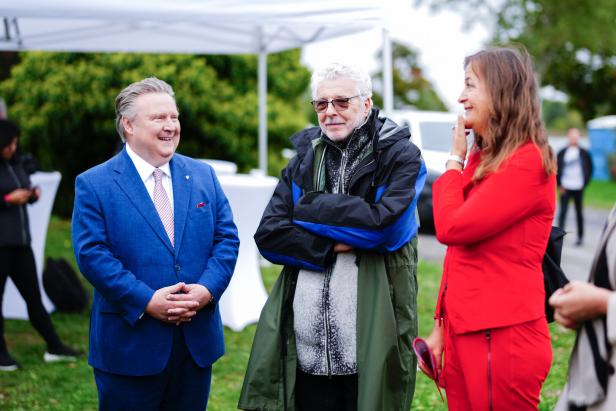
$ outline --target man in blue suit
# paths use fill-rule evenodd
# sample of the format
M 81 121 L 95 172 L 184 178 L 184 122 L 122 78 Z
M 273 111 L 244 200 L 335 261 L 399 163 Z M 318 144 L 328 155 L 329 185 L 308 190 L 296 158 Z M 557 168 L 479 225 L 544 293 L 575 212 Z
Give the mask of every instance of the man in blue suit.
M 79 268 L 95 289 L 91 316 L 89 364 L 93 367 L 99 395 L 99 410 L 206 410 L 211 380 L 211 366 L 224 352 L 222 326 L 217 303 L 229 282 L 236 262 L 239 241 L 229 205 L 212 169 L 206 164 L 175 153 L 180 139 L 180 125 L 173 90 L 167 83 L 155 78 L 147 78 L 124 89 L 116 98 L 116 126 L 125 146 L 118 155 L 78 176 L 73 217 L 73 245 Z

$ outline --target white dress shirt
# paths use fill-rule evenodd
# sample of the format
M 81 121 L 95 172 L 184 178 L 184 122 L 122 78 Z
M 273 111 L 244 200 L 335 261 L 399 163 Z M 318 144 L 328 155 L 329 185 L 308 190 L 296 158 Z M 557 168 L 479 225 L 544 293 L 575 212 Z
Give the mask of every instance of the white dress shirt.
M 150 197 L 153 202 L 153 194 L 155 182 L 153 174 L 155 167 L 150 164 L 133 151 L 127 142 L 125 146 L 127 153 L 132 161 L 140 177 L 143 182 Z M 172 210 L 174 205 L 173 200 L 172 180 L 171 180 L 169 163 L 167 163 L 159 167 L 163 173 L 162 180 L 161 182 L 168 196 Z M 144 312 L 138 318 L 142 319 Z
M 155 182 L 153 174 L 155 167 L 150 164 L 133 151 L 127 142 L 125 146 L 127 152 L 143 182 L 150 197 L 153 201 L 153 194 Z M 173 196 L 172 181 L 170 171 L 169 162 L 159 167 L 163 173 L 162 180 L 162 185 L 166 192 L 169 199 L 172 210 L 174 205 Z
M 564 160 L 561 181 L 561 186 L 568 190 L 582 190 L 584 186 L 584 178 L 581 155 L 579 147 L 575 146 L 571 146 L 566 149 L 564 156 Z

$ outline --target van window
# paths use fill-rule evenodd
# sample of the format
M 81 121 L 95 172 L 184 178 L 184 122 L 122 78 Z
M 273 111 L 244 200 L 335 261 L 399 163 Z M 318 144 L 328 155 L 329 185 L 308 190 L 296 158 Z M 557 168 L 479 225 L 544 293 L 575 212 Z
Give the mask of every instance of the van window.
M 439 122 L 421 121 L 420 125 L 422 140 L 422 149 L 427 150 L 443 151 L 448 152 L 450 149 L 452 141 L 452 127 L 453 123 L 443 122 Z

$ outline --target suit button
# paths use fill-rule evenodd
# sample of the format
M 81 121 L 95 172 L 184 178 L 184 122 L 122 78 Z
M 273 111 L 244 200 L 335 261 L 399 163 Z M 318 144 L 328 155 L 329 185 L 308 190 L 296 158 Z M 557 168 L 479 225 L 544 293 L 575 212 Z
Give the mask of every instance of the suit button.
M 178 272 L 180 271 L 181 266 L 178 264 L 176 264 L 175 267 L 175 271 Z

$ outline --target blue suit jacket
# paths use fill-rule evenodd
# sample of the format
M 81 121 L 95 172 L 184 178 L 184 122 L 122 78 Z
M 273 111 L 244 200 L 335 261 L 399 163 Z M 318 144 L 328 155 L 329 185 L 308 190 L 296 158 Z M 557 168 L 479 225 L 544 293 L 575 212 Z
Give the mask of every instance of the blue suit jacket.
M 126 151 L 122 150 L 117 156 L 77 176 L 75 188 L 76 192 L 72 226 L 74 250 L 79 269 L 95 288 L 91 317 L 89 363 L 95 368 L 112 373 L 135 376 L 159 374 L 168 362 L 175 325 L 166 324 L 143 313 L 155 290 L 181 282 L 203 284 L 212 294 L 215 301 L 219 301 L 231 278 L 237 257 L 239 241 L 228 202 L 211 167 L 204 163 L 178 154 L 174 155 L 170 163 L 173 186 L 175 249 L 171 244 L 151 199 Z M 190 352 L 197 365 L 209 366 L 224 353 L 222 326 L 218 308 L 215 304 L 204 307 L 191 321 L 180 325 Z

